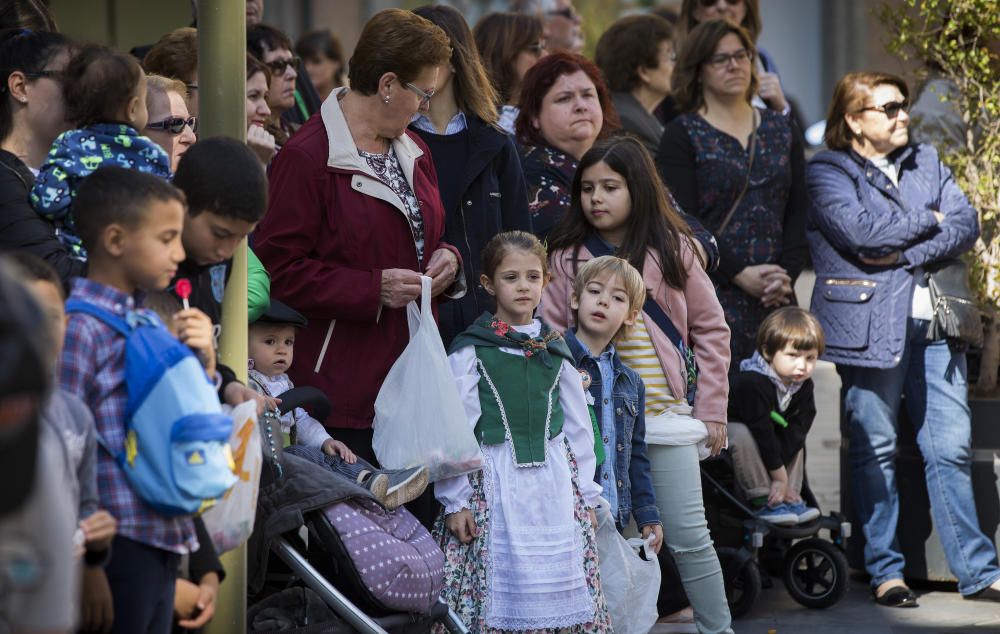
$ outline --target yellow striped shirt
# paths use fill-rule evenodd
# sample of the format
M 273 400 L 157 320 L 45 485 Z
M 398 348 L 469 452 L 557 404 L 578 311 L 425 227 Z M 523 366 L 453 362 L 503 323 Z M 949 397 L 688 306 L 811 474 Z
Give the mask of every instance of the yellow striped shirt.
M 614 344 L 623 363 L 637 372 L 645 383 L 645 414 L 650 417 L 661 414 L 680 401 L 673 396 L 645 325 L 642 312 L 627 339 Z

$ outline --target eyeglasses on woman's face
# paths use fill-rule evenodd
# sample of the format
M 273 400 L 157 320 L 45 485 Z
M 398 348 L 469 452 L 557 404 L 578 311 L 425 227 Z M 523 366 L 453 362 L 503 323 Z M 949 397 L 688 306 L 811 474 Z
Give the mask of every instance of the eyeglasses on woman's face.
M 719 3 L 719 0 L 700 0 L 699 3 L 703 8 L 709 8 Z M 725 0 L 725 4 L 732 6 L 742 4 L 743 0 Z
M 160 121 L 147 124 L 147 129 L 163 130 L 173 135 L 180 135 L 184 130 L 185 126 L 189 126 L 193 132 L 197 133 L 197 117 L 192 116 L 188 118 L 176 117 L 171 117 Z
M 274 60 L 266 63 L 265 64 L 274 75 L 283 75 L 289 66 L 298 72 L 301 62 L 301 58 L 297 56 L 293 56 L 288 58 Z
M 884 113 L 889 120 L 897 118 L 900 112 L 908 112 L 910 103 L 906 100 L 901 101 L 890 101 L 880 105 L 863 107 L 858 112 L 873 111 Z
M 739 65 L 753 60 L 753 53 L 745 49 L 741 49 L 730 53 L 723 53 L 712 55 L 706 59 L 706 63 L 716 69 L 720 69 L 728 67 L 731 61 Z
M 525 50 L 534 54 L 540 56 L 546 51 L 546 44 L 545 40 L 541 40 L 536 43 L 526 46 Z
M 434 95 L 436 91 L 432 90 L 428 92 L 423 90 L 411 83 L 407 82 L 404 87 L 413 92 L 420 98 L 419 107 L 424 108 L 428 106 L 431 99 Z

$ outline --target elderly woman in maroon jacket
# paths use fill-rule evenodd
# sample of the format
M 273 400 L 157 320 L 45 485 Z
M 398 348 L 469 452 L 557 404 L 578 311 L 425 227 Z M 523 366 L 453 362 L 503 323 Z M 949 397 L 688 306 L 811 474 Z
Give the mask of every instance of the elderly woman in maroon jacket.
M 335 406 L 324 424 L 359 455 L 372 460 L 371 443 L 375 399 L 387 373 L 409 341 L 405 306 L 421 292 L 420 275 L 433 277 L 433 295 L 461 296 L 465 289 L 457 251 L 442 242 L 445 215 L 440 198 L 434 165 L 425 144 L 406 127 L 418 111 L 425 112 L 437 86 L 439 69 L 450 59 L 449 39 L 439 27 L 408 11 L 389 9 L 376 14 L 364 28 L 350 65 L 350 88 L 336 89 L 323 104 L 320 115 L 309 120 L 274 160 L 270 169 L 270 207 L 258 230 L 254 248 L 272 275 L 272 295 L 307 315 L 310 324 L 298 334 L 296 362 L 289 373 L 297 385 L 312 385 L 326 393 Z

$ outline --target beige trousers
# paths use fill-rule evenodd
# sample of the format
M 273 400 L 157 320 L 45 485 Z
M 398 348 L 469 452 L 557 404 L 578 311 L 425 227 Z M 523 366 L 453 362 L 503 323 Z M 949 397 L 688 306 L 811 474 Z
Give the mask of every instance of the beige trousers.
M 761 458 L 757 444 L 750 430 L 744 423 L 730 422 L 727 426 L 730 453 L 734 464 L 736 479 L 748 498 L 767 497 L 770 491 L 771 477 Z M 800 450 L 790 465 L 786 465 L 790 490 L 797 494 L 801 492 L 803 477 L 804 451 Z

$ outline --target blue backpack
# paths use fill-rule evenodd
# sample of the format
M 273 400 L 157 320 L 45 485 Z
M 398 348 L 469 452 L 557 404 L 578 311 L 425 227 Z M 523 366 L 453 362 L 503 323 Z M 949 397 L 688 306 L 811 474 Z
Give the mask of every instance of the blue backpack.
M 72 299 L 66 305 L 67 313 L 81 313 L 93 316 L 125 336 L 126 381 L 128 393 L 124 447 L 112 448 L 99 438 L 102 446 L 116 459 L 135 493 L 162 514 L 169 516 L 191 515 L 211 507 L 236 481 L 235 466 L 228 441 L 232 430 L 232 419 L 222 411 L 215 389 L 193 352 L 170 334 L 156 315 L 134 312 L 122 317 L 88 302 Z

